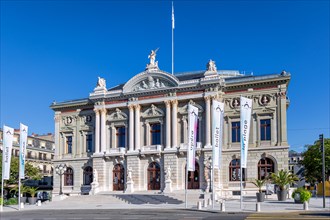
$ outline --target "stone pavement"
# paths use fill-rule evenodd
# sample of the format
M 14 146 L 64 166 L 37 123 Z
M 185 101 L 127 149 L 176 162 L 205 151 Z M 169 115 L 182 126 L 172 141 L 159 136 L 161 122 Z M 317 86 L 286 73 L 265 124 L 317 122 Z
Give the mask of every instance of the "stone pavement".
M 90 196 L 87 195 L 66 197 L 61 200 L 59 197 L 55 197 L 51 202 L 42 203 L 41 206 L 33 205 L 26 205 L 20 210 L 36 210 L 59 209 L 154 209 L 185 209 L 185 204 L 184 199 L 184 194 L 179 195 L 177 194 L 169 196 L 166 194 L 145 194 L 141 193 L 127 194 L 122 193 L 112 194 L 101 194 Z M 299 211 L 303 212 L 303 204 L 298 204 L 294 203 L 293 199 L 287 199 L 287 201 L 279 202 L 273 195 L 260 204 L 260 212 L 295 212 Z M 256 198 L 252 196 L 248 197 L 244 197 L 243 208 L 241 211 L 240 206 L 240 197 L 227 199 L 224 201 L 225 207 L 225 212 L 256 212 Z M 213 211 L 220 212 L 220 204 L 216 203 L 213 210 L 211 204 L 207 205 L 207 200 L 205 200 L 195 196 L 198 194 L 193 195 L 189 194 L 187 208 L 191 210 L 197 210 L 197 202 L 202 201 L 202 211 Z M 326 207 L 324 210 L 322 197 L 312 197 L 309 203 L 309 211 L 318 212 L 330 211 L 330 197 L 326 197 Z M 19 206 L 15 205 L 13 206 L 7 206 L 3 207 L 3 211 L 17 211 Z M 204 197 L 210 197 L 210 194 Z

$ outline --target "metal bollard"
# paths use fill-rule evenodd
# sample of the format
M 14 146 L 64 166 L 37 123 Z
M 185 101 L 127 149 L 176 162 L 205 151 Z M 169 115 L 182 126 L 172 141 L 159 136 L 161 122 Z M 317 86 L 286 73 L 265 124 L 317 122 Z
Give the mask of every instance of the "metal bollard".
M 220 204 L 220 211 L 225 212 L 225 201 L 222 201 Z
M 212 204 L 212 199 L 210 197 L 208 200 L 208 205 L 211 206 Z
M 38 200 L 37 202 L 37 206 L 41 206 L 41 200 Z
M 24 203 L 22 202 L 21 201 L 20 208 L 24 209 Z
M 203 202 L 199 201 L 197 203 L 197 209 L 200 210 L 202 209 L 202 203 Z
M 260 202 L 257 202 L 256 205 L 256 212 L 260 212 Z
M 306 200 L 303 204 L 304 211 L 305 210 L 309 210 L 308 203 Z
M 206 208 L 207 208 L 207 199 L 204 199 L 203 202 L 203 207 Z

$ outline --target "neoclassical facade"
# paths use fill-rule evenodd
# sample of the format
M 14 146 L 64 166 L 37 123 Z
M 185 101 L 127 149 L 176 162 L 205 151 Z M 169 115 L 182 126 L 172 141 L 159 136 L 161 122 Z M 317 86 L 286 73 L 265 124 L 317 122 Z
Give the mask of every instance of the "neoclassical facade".
M 63 163 L 68 167 L 63 178 L 63 192 L 70 195 L 81 194 L 91 194 L 104 191 L 115 191 L 132 192 L 152 190 L 167 192 L 185 189 L 185 178 L 187 178 L 189 189 L 210 190 L 210 168 L 212 154 L 211 131 L 211 107 L 214 99 L 225 103 L 224 133 L 222 138 L 223 144 L 221 169 L 215 171 L 215 190 L 233 191 L 238 189 L 240 177 L 246 183 L 244 187 L 249 187 L 248 183 L 256 178 L 262 179 L 271 172 L 288 168 L 287 113 L 289 102 L 287 90 L 291 74 L 284 72 L 277 74 L 254 76 L 241 74 L 237 71 L 217 70 L 214 61 L 210 60 L 205 70 L 173 75 L 158 68 L 158 62 L 150 56 L 150 62 L 144 71 L 134 76 L 126 83 L 107 89 L 105 80 L 99 77 L 96 87 L 87 98 L 51 104 L 51 108 L 55 111 L 55 153 L 54 166 Z M 247 168 L 240 175 L 240 95 L 253 99 Z M 198 108 L 198 130 L 196 152 L 196 170 L 185 175 L 188 129 L 187 113 L 188 103 Z M 54 193 L 58 194 L 60 185 L 59 176 L 54 172 Z

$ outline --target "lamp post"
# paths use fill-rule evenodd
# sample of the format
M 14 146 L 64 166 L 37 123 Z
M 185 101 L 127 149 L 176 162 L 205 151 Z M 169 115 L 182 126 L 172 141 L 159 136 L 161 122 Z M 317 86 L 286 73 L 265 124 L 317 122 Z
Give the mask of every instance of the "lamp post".
M 62 187 L 62 177 L 67 168 L 66 164 L 60 164 L 55 167 L 56 175 L 57 173 L 60 177 L 60 190 L 59 195 L 62 195 L 63 194 Z

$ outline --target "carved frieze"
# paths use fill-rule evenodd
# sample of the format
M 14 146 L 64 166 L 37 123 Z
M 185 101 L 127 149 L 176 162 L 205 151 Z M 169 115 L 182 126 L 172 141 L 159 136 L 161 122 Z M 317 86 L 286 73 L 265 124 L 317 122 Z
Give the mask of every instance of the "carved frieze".
M 150 76 L 146 79 L 148 80 L 143 80 L 136 85 L 133 90 L 133 91 L 137 91 L 150 90 L 162 88 L 166 88 L 170 86 L 169 83 L 159 78 L 154 78 L 151 76 Z
M 149 107 L 151 108 L 149 108 L 142 113 L 142 117 L 146 118 L 149 117 L 162 117 L 164 116 L 164 112 L 156 106 L 153 104 Z

